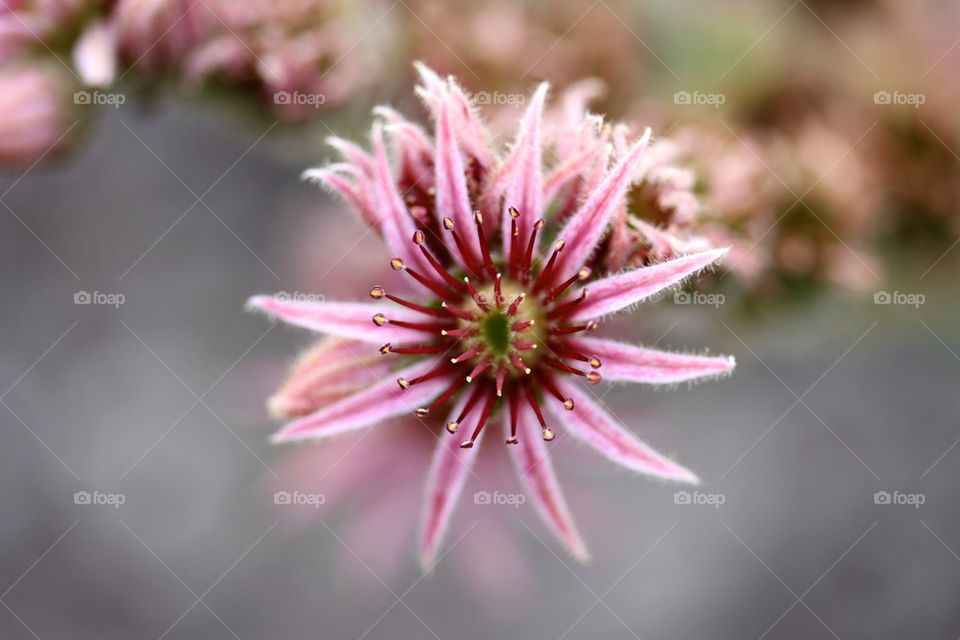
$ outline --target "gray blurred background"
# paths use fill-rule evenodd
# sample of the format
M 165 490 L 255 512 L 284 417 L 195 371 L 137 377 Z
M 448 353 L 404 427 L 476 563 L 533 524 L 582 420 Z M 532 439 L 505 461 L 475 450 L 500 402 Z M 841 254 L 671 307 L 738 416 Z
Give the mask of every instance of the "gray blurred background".
M 440 563 L 424 577 L 416 564 L 414 539 L 399 539 L 399 570 L 384 576 L 366 562 L 368 550 L 352 543 L 349 508 L 299 522 L 271 500 L 290 451 L 268 445 L 272 424 L 262 406 L 293 356 L 311 337 L 242 311 L 249 294 L 284 290 L 347 297 L 344 247 L 372 262 L 383 258 L 370 234 L 317 189 L 297 180 L 304 160 L 288 157 L 280 128 L 230 133 L 215 117 L 172 102 L 149 114 L 129 105 L 102 114 L 81 152 L 65 163 L 0 179 L 0 294 L 0 393 L 0 639 L 61 638 L 590 638 L 956 638 L 960 633 L 960 517 L 956 508 L 960 473 L 960 334 L 953 266 L 946 260 L 920 282 L 926 264 L 877 287 L 925 294 L 922 307 L 875 306 L 870 295 L 839 294 L 743 320 L 730 308 L 678 307 L 665 300 L 643 308 L 619 326 L 631 338 L 660 346 L 734 354 L 740 363 L 733 377 L 684 389 L 616 388 L 604 400 L 636 433 L 697 471 L 705 481 L 698 490 L 721 506 L 675 504 L 675 487 L 619 471 L 590 453 L 560 442 L 555 463 L 592 553 L 590 566 L 576 565 L 552 541 L 529 506 L 490 508 L 481 516 L 502 519 L 519 578 L 479 587 L 463 560 L 501 552 L 485 540 L 474 510 L 460 513 Z M 122 306 L 74 304 L 80 291 L 124 295 Z M 75 493 L 122 496 L 123 505 L 76 504 Z M 877 491 L 898 492 L 923 505 L 875 504 Z M 389 522 L 381 530 L 386 545 L 406 530 Z

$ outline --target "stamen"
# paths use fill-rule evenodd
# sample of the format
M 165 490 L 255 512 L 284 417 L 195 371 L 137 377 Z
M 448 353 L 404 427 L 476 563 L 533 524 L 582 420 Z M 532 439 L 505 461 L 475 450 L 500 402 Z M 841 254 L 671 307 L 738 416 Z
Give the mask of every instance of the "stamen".
M 598 327 L 597 321 L 591 320 L 585 324 L 572 326 L 563 326 L 550 328 L 547 333 L 550 335 L 567 335 L 577 333 L 583 331 L 592 331 Z
M 584 266 L 575 274 L 551 291 L 544 300 L 545 303 L 549 303 L 559 296 L 575 282 L 579 280 L 582 281 L 587 279 L 591 276 L 591 271 L 588 267 Z
M 490 360 L 484 360 L 479 364 L 467 375 L 465 379 L 466 383 L 471 383 L 475 379 L 487 368 L 491 365 Z
M 466 383 L 462 380 L 454 380 L 444 393 L 439 396 L 429 407 L 417 409 L 417 415 L 421 417 L 425 417 L 429 415 L 433 412 L 454 394 L 458 390 Z
M 400 387 L 405 390 L 414 385 L 435 378 L 450 370 L 445 363 L 441 363 L 429 371 L 419 376 L 409 380 L 401 377 L 397 381 Z
M 511 326 L 511 329 L 516 332 L 520 332 L 524 331 L 535 324 L 535 320 L 531 319 L 527 320 L 514 322 Z
M 511 394 L 509 399 L 510 421 L 510 436 L 505 440 L 506 444 L 514 445 L 518 443 L 518 439 L 516 435 L 517 431 L 518 411 L 519 407 L 517 394 Z
M 544 362 L 548 365 L 558 370 L 583 377 L 591 384 L 598 384 L 602 379 L 600 374 L 594 370 L 587 372 L 574 368 L 561 361 L 551 358 L 545 358 Z
M 565 316 L 566 315 L 587 299 L 589 290 L 585 288 L 581 290 L 580 296 L 551 310 L 548 315 L 552 318 Z
M 519 235 L 518 220 L 521 214 L 515 207 L 509 207 L 508 211 L 511 218 L 510 257 L 509 268 L 511 273 L 515 275 L 517 272 L 519 258 L 518 253 L 519 252 L 518 239 Z
M 452 234 L 456 245 L 465 262 L 468 269 L 473 272 L 478 273 L 482 272 L 482 267 L 476 263 L 475 258 L 465 245 L 455 229 L 453 219 L 445 216 L 442 220 L 443 227 Z
M 476 427 L 469 440 L 465 441 L 460 444 L 460 448 L 472 448 L 476 439 L 484 427 L 490 415 L 496 397 L 493 393 L 488 393 L 487 401 L 483 408 L 480 418 Z
M 463 279 L 470 295 L 473 300 L 478 307 L 485 312 L 491 310 L 484 296 L 478 292 L 478 291 L 470 281 L 466 275 Z
M 482 387 L 478 387 L 470 396 L 458 417 L 453 421 L 447 423 L 446 426 L 447 431 L 451 434 L 456 432 L 460 423 L 466 418 L 481 396 L 483 391 Z
M 446 323 L 428 323 L 412 322 L 386 319 L 381 314 L 377 314 L 374 318 L 374 322 L 379 326 L 388 323 L 394 326 L 416 330 L 431 331 L 442 330 L 450 325 Z M 377 321 L 378 316 L 384 320 L 383 324 Z
M 494 286 L 495 298 L 495 302 L 498 309 L 502 308 L 503 304 L 503 296 L 501 286 L 501 273 L 496 273 Z
M 521 269 L 524 278 L 526 279 L 532 264 L 533 253 L 537 235 L 540 229 L 544 226 L 545 222 L 544 219 L 540 218 L 533 225 Z
M 520 356 L 515 353 L 511 353 L 509 356 L 511 363 L 519 370 L 528 376 L 531 372 L 531 369 L 526 365 Z
M 431 290 L 442 299 L 452 297 L 450 291 L 446 289 L 443 285 L 422 275 L 416 271 L 406 266 L 401 258 L 393 258 L 390 262 L 392 268 L 397 271 L 404 271 L 425 287 Z
M 445 329 L 441 330 L 441 335 L 445 336 L 462 338 L 465 337 L 472 337 L 476 335 L 476 328 L 461 328 L 459 329 Z
M 482 346 L 474 346 L 463 353 L 456 357 L 451 359 L 451 363 L 456 364 L 469 360 L 475 357 L 484 351 Z
M 432 344 L 404 347 L 394 347 L 391 343 L 387 343 L 380 347 L 380 353 L 385 355 L 389 353 L 393 353 L 407 355 L 411 355 L 434 354 L 446 351 L 450 347 L 442 344 Z
M 588 356 L 573 349 L 565 348 L 561 346 L 556 349 L 556 352 L 564 357 L 575 359 L 579 361 L 589 363 L 592 368 L 596 369 L 600 368 L 602 364 L 600 360 L 597 356 Z
M 566 398 L 561 394 L 554 381 L 550 375 L 545 375 L 540 378 L 541 384 L 558 400 L 561 402 L 566 410 L 571 411 L 574 409 L 574 401 L 570 398 Z
M 530 405 L 533 409 L 535 413 L 542 430 L 543 439 L 546 441 L 551 441 L 555 438 L 555 434 L 552 429 L 548 428 L 543 417 L 542 412 L 534 391 L 532 385 L 526 384 L 524 386 L 527 399 Z
M 496 389 L 498 397 L 502 397 L 502 394 L 507 372 L 506 368 L 502 367 L 498 369 L 496 376 Z
M 386 293 L 382 287 L 376 286 L 371 289 L 370 293 L 370 297 L 377 300 L 386 298 L 400 305 L 425 314 L 437 317 L 446 317 L 442 311 L 423 306 L 400 298 L 391 294 Z
M 515 315 L 520 305 L 523 301 L 526 295 L 525 293 L 520 293 L 513 301 L 508 309 L 507 316 L 511 317 Z
M 538 345 L 521 340 L 517 339 L 512 343 L 515 348 L 521 351 L 526 351 L 538 349 Z
M 473 321 L 477 321 L 477 316 L 472 312 L 460 309 L 442 301 L 441 307 L 452 315 L 464 320 Z
M 417 230 L 413 237 L 414 244 L 417 244 L 424 256 L 434 269 L 441 277 L 446 282 L 458 290 L 462 287 L 462 283 L 449 273 L 440 263 L 427 248 L 424 243 L 425 236 L 422 230 Z
M 474 220 L 476 225 L 480 250 L 484 265 L 490 274 L 495 274 L 495 267 L 492 260 L 487 243 L 483 227 L 483 219 L 481 213 L 478 211 L 474 211 Z
M 546 265 L 541 271 L 536 280 L 533 287 L 533 291 L 539 291 L 542 286 L 546 285 L 549 281 L 550 276 L 559 254 L 565 246 L 565 242 L 562 238 L 555 242 L 553 251 Z

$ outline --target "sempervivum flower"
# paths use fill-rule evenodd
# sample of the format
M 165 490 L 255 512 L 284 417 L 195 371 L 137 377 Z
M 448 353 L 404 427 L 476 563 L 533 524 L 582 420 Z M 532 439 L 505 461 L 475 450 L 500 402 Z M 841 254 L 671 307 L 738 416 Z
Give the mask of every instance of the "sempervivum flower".
M 627 192 L 626 205 L 615 215 L 607 264 L 614 269 L 655 263 L 710 246 L 730 246 L 727 266 L 746 287 L 753 287 L 769 264 L 769 248 L 760 243 L 774 221 L 770 215 L 774 199 L 773 178 L 755 151 L 747 145 L 745 132 L 733 138 L 703 124 L 682 127 L 668 139 L 661 139 L 652 145 L 641 171 L 637 172 Z M 614 135 L 616 147 L 626 148 L 622 136 Z
M 391 270 L 405 274 L 411 294 L 377 285 L 367 290 L 372 301 L 307 303 L 257 295 L 249 304 L 292 324 L 339 337 L 377 344 L 382 358 L 395 358 L 391 374 L 286 425 L 274 439 L 279 442 L 321 438 L 368 427 L 400 415 L 411 414 L 450 433 L 442 434 L 429 472 L 420 553 L 426 561 L 434 555 L 484 436 L 499 422 L 522 484 L 551 529 L 575 556 L 586 554 L 550 466 L 547 443 L 561 430 L 630 469 L 668 479 L 696 482 L 696 475 L 642 443 L 602 408 L 588 388 L 603 380 L 667 384 L 730 372 L 733 359 L 665 353 L 588 335 L 598 330 L 602 318 L 661 292 L 720 259 L 726 249 L 706 250 L 647 267 L 599 277 L 595 256 L 648 144 L 649 130 L 611 163 L 609 153 L 592 154 L 592 166 L 569 161 L 585 150 L 573 144 L 545 146 L 541 123 L 547 87 L 542 84 L 533 95 L 518 127 L 515 144 L 503 156 L 493 147 L 468 95 L 423 67 L 420 94 L 435 120 L 434 136 L 387 108 L 378 110 L 387 122 L 373 126 L 371 154 L 339 138 L 331 141 L 346 160 L 308 173 L 345 197 L 385 238 Z M 593 183 L 583 201 L 570 201 L 566 186 Z M 392 168 L 384 139 L 385 130 L 393 136 L 398 166 Z M 583 147 L 607 139 L 602 131 L 598 138 L 583 137 Z

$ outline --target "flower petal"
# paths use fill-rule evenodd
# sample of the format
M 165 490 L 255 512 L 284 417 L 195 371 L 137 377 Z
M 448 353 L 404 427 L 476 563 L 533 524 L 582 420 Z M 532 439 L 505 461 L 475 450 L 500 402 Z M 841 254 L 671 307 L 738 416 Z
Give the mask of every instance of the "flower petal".
M 311 182 L 318 183 L 341 196 L 357 211 L 363 220 L 378 230 L 381 223 L 378 213 L 364 186 L 367 182 L 366 177 L 360 177 L 361 172 L 353 165 L 345 163 L 335 163 L 326 167 L 314 168 L 306 170 L 301 174 L 301 178 Z M 358 185 L 353 183 L 340 172 L 350 174 L 353 179 L 361 183 Z
M 425 495 L 421 519 L 420 546 L 420 563 L 422 568 L 427 569 L 432 565 L 468 476 L 471 472 L 486 429 L 484 429 L 475 441 L 474 447 L 467 449 L 460 449 L 459 439 L 443 431 L 439 435 L 425 488 Z M 459 415 L 467 401 L 469 394 L 463 393 L 451 411 L 450 421 Z
M 293 419 L 312 413 L 340 399 L 372 384 L 391 374 L 391 361 L 370 348 L 368 344 L 352 340 L 324 337 L 300 356 L 282 386 L 268 401 L 268 410 L 273 417 L 281 419 Z
M 399 344 L 411 343 L 435 337 L 435 333 L 396 326 L 388 323 L 378 327 L 371 319 L 378 313 L 390 320 L 413 322 L 423 321 L 424 316 L 414 311 L 395 307 L 384 310 L 384 306 L 370 303 L 293 301 L 278 297 L 262 295 L 251 297 L 246 307 L 263 311 L 287 323 L 331 335 L 354 339 L 369 343 L 380 344 L 388 342 Z
M 565 411 L 559 403 L 547 403 L 546 407 L 553 415 L 557 423 L 565 426 L 567 433 L 589 445 L 611 460 L 635 471 L 667 479 L 692 483 L 700 482 L 695 474 L 658 453 L 626 430 L 586 392 L 578 384 L 572 384 L 565 378 L 558 378 L 555 382 L 561 393 L 574 401 L 574 411 Z
M 276 443 L 326 437 L 367 427 L 396 416 L 410 412 L 428 403 L 443 391 L 449 383 L 448 377 L 440 376 L 415 384 L 404 390 L 395 381 L 400 377 L 411 379 L 428 372 L 435 363 L 431 361 L 422 361 L 399 371 L 392 376 L 323 408 L 317 412 L 288 424 L 271 439 Z
M 573 320 L 584 320 L 593 319 L 619 310 L 639 302 L 675 285 L 696 272 L 712 264 L 728 252 L 729 248 L 721 248 L 694 253 L 650 266 L 642 267 L 590 283 L 588 298 L 580 304 L 571 316 Z
M 542 213 L 543 179 L 541 125 L 545 100 L 549 84 L 541 83 L 533 94 L 530 104 L 520 124 L 512 152 L 517 156 L 505 193 L 504 208 L 501 218 L 501 238 L 511 238 L 512 219 L 508 212 L 510 207 L 515 207 L 521 214 L 517 221 L 519 236 L 522 242 L 519 246 L 525 248 L 534 222 Z M 511 242 L 503 242 L 504 262 L 510 263 Z M 536 248 L 533 255 L 537 255 Z
M 525 403 L 520 407 L 518 418 L 518 444 L 508 447 L 518 476 L 527 495 L 531 500 L 538 513 L 554 535 L 577 560 L 585 563 L 589 558 L 589 554 L 572 518 L 553 469 L 547 446 L 543 440 L 540 427 L 530 406 Z M 509 436 L 509 422 L 504 420 L 505 432 Z
M 557 278 L 563 279 L 583 265 L 607 231 L 608 224 L 616 206 L 621 201 L 648 144 L 651 130 L 647 129 L 641 138 L 606 176 L 599 185 L 589 196 L 584 204 L 571 218 L 557 236 L 567 243 L 553 272 Z
M 585 337 L 572 341 L 576 348 L 586 354 L 598 357 L 602 364 L 601 371 L 604 380 L 654 384 L 671 384 L 727 374 L 735 368 L 735 359 L 731 356 L 722 356 L 716 357 L 675 353 L 662 351 L 600 338 Z
M 462 255 L 452 241 L 447 242 L 453 255 L 461 255 L 463 267 L 473 261 L 479 246 L 477 232 L 469 202 L 463 160 L 457 144 L 453 123 L 453 101 L 446 92 L 437 112 L 435 160 L 436 182 L 436 209 L 440 217 L 449 216 L 453 221 L 456 229 L 465 244 L 465 251 L 470 255 Z M 443 238 L 449 238 L 450 234 L 444 233 Z
M 414 221 L 402 199 L 392 175 L 384 142 L 382 126 L 378 124 L 373 127 L 372 141 L 374 152 L 374 180 L 382 221 L 381 230 L 393 256 L 402 258 L 407 264 L 416 267 L 420 273 L 429 273 L 432 268 L 412 240 L 416 228 Z

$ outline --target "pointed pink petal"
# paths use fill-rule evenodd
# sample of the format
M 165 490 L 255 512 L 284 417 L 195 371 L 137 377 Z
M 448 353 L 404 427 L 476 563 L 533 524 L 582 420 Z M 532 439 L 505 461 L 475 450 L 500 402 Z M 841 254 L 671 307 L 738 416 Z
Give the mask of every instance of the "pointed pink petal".
M 427 372 L 436 364 L 429 359 L 398 371 L 393 375 L 340 400 L 312 414 L 288 424 L 271 439 L 276 443 L 326 437 L 367 427 L 402 414 L 411 413 L 418 408 L 428 404 L 450 384 L 449 378 L 442 376 L 415 384 L 403 390 L 396 381 L 401 377 L 412 379 Z
M 299 357 L 282 386 L 267 402 L 271 417 L 289 419 L 304 416 L 376 382 L 392 373 L 392 361 L 362 342 L 337 338 L 323 338 Z
M 557 378 L 556 384 L 563 395 L 574 400 L 575 409 L 567 412 L 559 403 L 545 403 L 557 423 L 564 426 L 567 433 L 589 445 L 611 460 L 635 471 L 672 480 L 693 483 L 700 482 L 695 474 L 658 453 L 626 430 L 586 392 L 579 385 L 571 383 L 568 378 Z
M 716 377 L 731 372 L 735 366 L 735 359 L 731 356 L 714 357 L 666 352 L 600 338 L 584 337 L 571 342 L 575 348 L 590 356 L 596 356 L 602 363 L 600 370 L 604 380 L 654 384 L 671 384 L 711 377 Z
M 619 310 L 641 301 L 679 283 L 696 272 L 712 264 L 728 252 L 728 247 L 694 253 L 651 266 L 642 267 L 590 283 L 588 299 L 580 304 L 572 316 L 572 320 L 584 320 L 593 319 Z
M 319 183 L 344 198 L 360 215 L 365 221 L 376 229 L 380 228 L 380 221 L 379 216 L 375 208 L 365 195 L 363 189 L 354 184 L 346 177 L 341 175 L 340 171 L 349 171 L 357 169 L 352 165 L 346 165 L 342 163 L 338 163 L 322 168 L 308 169 L 302 173 L 302 178 L 315 183 Z
M 401 158 L 405 168 L 417 179 L 428 170 L 427 160 L 432 164 L 433 152 L 433 145 L 423 128 L 405 118 L 392 108 L 385 106 L 379 106 L 374 109 L 374 113 L 384 119 L 385 123 L 384 130 L 390 134 L 400 152 Z M 427 179 L 428 175 L 423 175 L 423 180 Z
M 333 147 L 349 162 L 357 166 L 364 172 L 372 175 L 374 171 L 373 166 L 373 160 L 369 154 L 363 149 L 354 143 L 345 139 L 335 136 L 331 136 L 326 139 L 327 144 Z
M 102 20 L 93 22 L 81 35 L 74 47 L 72 55 L 77 72 L 84 84 L 93 87 L 104 87 L 109 85 L 113 82 L 116 73 L 117 53 L 116 31 L 112 24 Z
M 525 247 L 535 220 L 543 215 L 542 195 L 543 186 L 541 123 L 548 84 L 541 83 L 536 90 L 519 127 L 513 151 L 517 158 L 505 192 L 504 209 L 501 218 L 501 238 L 510 238 L 512 219 L 508 213 L 509 207 L 514 207 L 521 213 L 517 221 L 519 236 L 523 241 L 521 246 Z M 511 242 L 503 242 L 504 262 L 509 262 Z
M 634 171 L 642 157 L 650 138 L 650 131 L 648 128 L 642 137 L 609 173 L 591 194 L 578 212 L 574 214 L 558 235 L 567 244 L 553 273 L 560 279 L 565 279 L 585 263 L 607 231 L 608 224 L 616 206 L 620 203 L 632 178 Z
M 454 509 L 475 461 L 484 434 L 491 425 L 486 426 L 471 449 L 460 449 L 459 444 L 461 439 L 442 430 L 439 434 L 425 489 L 425 496 L 421 519 L 420 548 L 420 563 L 422 568 L 427 569 L 432 565 L 443 536 L 448 528 Z M 470 394 L 462 393 L 450 414 L 450 420 L 454 419 L 463 409 Z
M 585 545 L 577 529 L 559 485 L 550 459 L 547 445 L 543 440 L 540 427 L 532 410 L 529 405 L 525 404 L 521 407 L 518 419 L 518 443 L 508 447 L 518 476 L 526 494 L 531 500 L 538 513 L 554 535 L 577 560 L 585 562 L 590 558 Z M 509 436 L 509 421 L 504 421 L 505 433 Z
M 406 263 L 421 273 L 430 273 L 432 268 L 414 242 L 413 237 L 416 228 L 414 221 L 402 199 L 392 175 L 383 138 L 382 126 L 378 124 L 373 127 L 372 139 L 374 151 L 374 181 L 382 220 L 381 231 L 393 257 L 400 257 Z
M 288 323 L 323 333 L 375 344 L 391 343 L 400 344 L 416 342 L 435 337 L 436 333 L 399 327 L 389 324 L 378 326 L 371 320 L 378 312 L 388 319 L 411 322 L 422 322 L 426 316 L 413 311 L 397 307 L 388 307 L 374 303 L 324 302 L 293 301 L 271 296 L 254 296 L 247 303 L 248 308 L 258 309 Z
M 453 114 L 454 104 L 447 93 L 440 106 L 436 128 L 435 170 L 436 174 L 436 207 L 438 217 L 452 217 L 456 230 L 462 239 L 470 256 L 461 256 L 465 261 L 478 254 L 478 237 L 469 202 L 463 161 L 457 145 L 453 124 Z M 453 255 L 460 254 L 448 233 L 441 233 Z
M 543 187 L 544 195 L 544 201 L 551 202 L 563 186 L 579 175 L 591 164 L 595 161 L 601 151 L 601 145 L 588 145 L 566 158 L 562 163 L 555 167 L 546 179 Z

